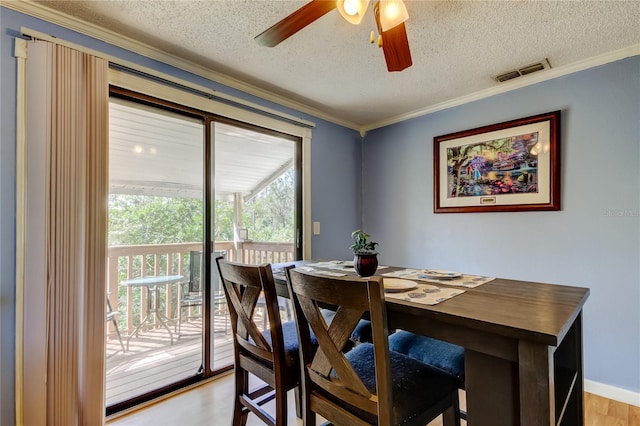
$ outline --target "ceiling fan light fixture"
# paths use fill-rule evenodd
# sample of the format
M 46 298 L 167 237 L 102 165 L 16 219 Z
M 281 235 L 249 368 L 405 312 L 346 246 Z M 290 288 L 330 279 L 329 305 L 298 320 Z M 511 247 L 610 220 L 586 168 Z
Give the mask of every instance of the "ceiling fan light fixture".
M 336 5 L 340 13 L 346 21 L 352 24 L 356 25 L 361 22 L 369 4 L 369 0 L 337 0 Z
M 380 0 L 380 24 L 383 32 L 387 31 L 408 20 L 409 16 L 405 5 L 402 0 Z

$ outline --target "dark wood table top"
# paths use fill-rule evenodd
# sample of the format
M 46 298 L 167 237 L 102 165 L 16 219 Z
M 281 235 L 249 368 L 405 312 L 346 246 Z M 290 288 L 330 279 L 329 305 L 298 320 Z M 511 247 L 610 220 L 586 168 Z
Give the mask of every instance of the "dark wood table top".
M 585 288 L 497 278 L 475 288 L 464 288 L 465 293 L 434 305 L 428 305 L 391 298 L 387 299 L 387 309 L 391 316 L 395 314 L 414 315 L 416 321 L 446 323 L 510 338 L 522 339 L 556 347 L 561 342 L 574 320 L 579 314 L 589 295 L 589 289 Z M 403 269 L 403 267 L 391 267 L 377 271 L 378 274 Z M 274 264 L 272 268 L 276 270 L 287 264 Z M 313 261 L 297 261 L 295 265 L 303 265 Z M 276 275 L 276 281 L 283 285 L 282 276 Z M 446 283 L 436 284 L 446 286 Z

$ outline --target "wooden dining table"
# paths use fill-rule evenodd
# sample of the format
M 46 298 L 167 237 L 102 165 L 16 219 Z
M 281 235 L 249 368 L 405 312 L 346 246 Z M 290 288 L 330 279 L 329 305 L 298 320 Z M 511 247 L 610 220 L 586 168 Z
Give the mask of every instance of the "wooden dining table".
M 429 305 L 389 297 L 385 300 L 389 328 L 406 330 L 459 345 L 465 348 L 465 382 L 467 413 L 467 424 L 471 426 L 516 426 L 583 425 L 583 392 L 582 309 L 589 295 L 588 288 L 498 278 L 474 288 L 464 288 L 464 293 L 434 305 Z M 273 264 L 274 276 L 279 294 L 288 298 L 284 276 L 276 272 L 285 264 Z M 390 267 L 376 271 L 380 274 L 405 269 L 398 267 Z M 292 264 L 303 266 L 314 261 L 299 261 Z M 445 281 L 436 285 L 448 286 Z

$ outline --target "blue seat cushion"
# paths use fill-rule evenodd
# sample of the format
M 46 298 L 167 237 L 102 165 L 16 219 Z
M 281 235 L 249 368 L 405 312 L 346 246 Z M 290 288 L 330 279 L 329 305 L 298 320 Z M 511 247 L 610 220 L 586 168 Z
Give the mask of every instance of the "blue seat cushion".
M 417 360 L 440 370 L 454 377 L 458 380 L 460 386 L 463 387 L 465 375 L 464 366 L 464 348 L 457 345 L 428 337 L 401 330 L 399 330 L 389 337 L 389 346 L 390 350 L 404 354 Z
M 365 342 L 372 343 L 372 332 L 371 325 L 370 321 L 364 319 L 359 321 L 352 333 L 350 340 L 356 343 L 360 343 Z M 335 311 L 328 309 L 321 309 L 321 313 L 327 323 L 331 323 L 332 320 L 336 313 Z
M 283 338 L 284 344 L 285 360 L 287 367 L 293 367 L 299 365 L 299 343 L 295 321 L 287 321 L 282 323 Z M 271 333 L 270 330 L 266 330 L 261 333 L 267 342 L 272 345 Z M 315 336 L 311 332 L 311 339 L 313 344 L 317 344 Z M 249 341 L 253 343 L 253 339 L 249 338 Z
M 392 382 L 393 402 L 393 414 L 394 424 L 399 425 L 418 417 L 436 403 L 449 395 L 457 389 L 457 383 L 448 375 L 442 372 L 405 355 L 390 350 L 390 362 Z M 356 373 L 370 392 L 377 393 L 376 386 L 374 356 L 374 346 L 369 343 L 363 343 L 356 346 L 350 351 L 345 354 Z M 377 424 L 376 417 L 339 399 L 337 403 L 372 424 Z
M 355 328 L 350 338 L 355 342 L 360 343 L 371 343 L 373 342 L 371 322 L 367 320 L 362 319 Z

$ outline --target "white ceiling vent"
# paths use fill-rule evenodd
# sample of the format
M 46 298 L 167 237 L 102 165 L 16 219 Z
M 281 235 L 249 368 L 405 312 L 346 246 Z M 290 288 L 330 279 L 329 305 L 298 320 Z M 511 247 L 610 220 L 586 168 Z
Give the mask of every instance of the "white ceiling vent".
M 499 82 L 503 82 L 522 76 L 530 74 L 536 72 L 552 68 L 547 58 L 537 63 L 532 64 L 522 67 L 518 69 L 508 71 L 497 76 L 494 78 Z

